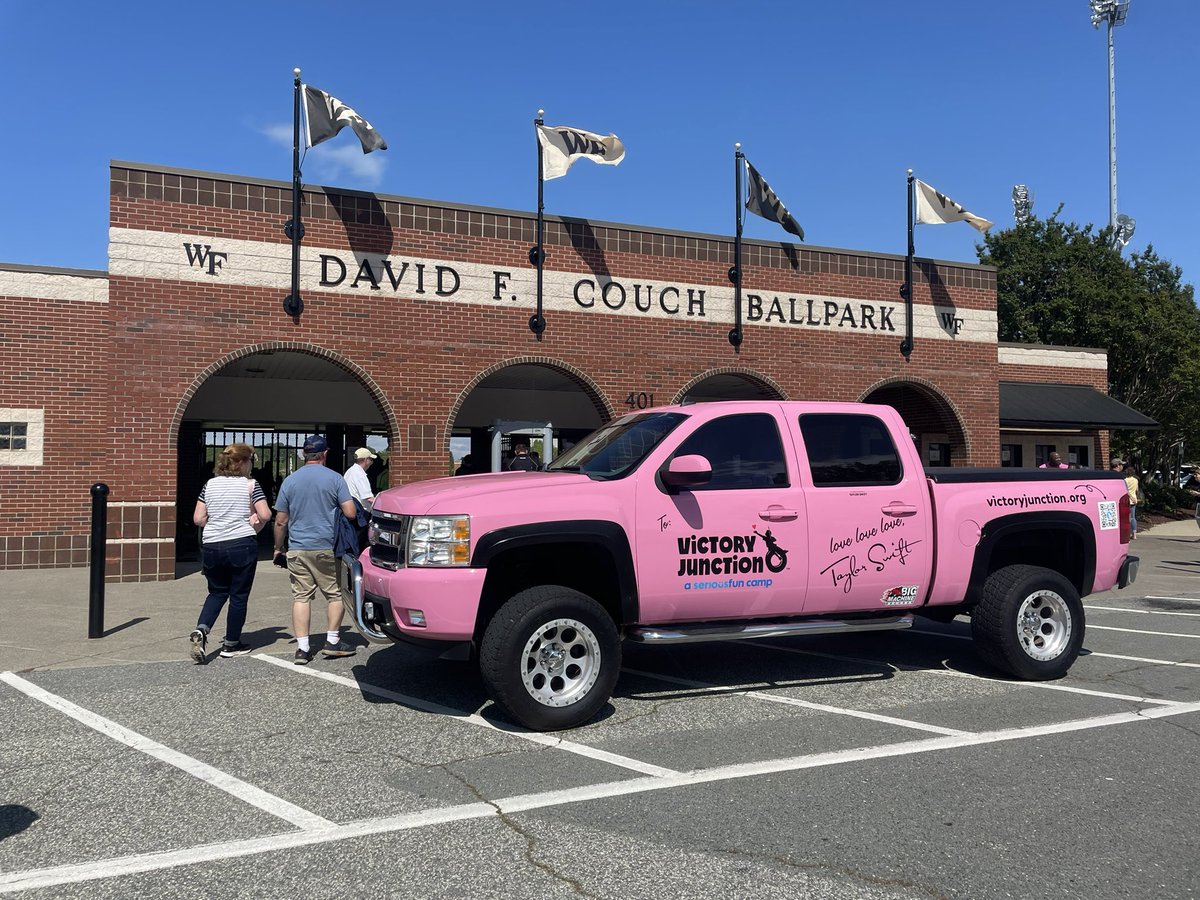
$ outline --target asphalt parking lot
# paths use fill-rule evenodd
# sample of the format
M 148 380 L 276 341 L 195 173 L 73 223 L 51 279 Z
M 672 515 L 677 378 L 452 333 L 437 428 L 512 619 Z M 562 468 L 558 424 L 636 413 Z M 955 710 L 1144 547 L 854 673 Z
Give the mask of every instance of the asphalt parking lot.
M 1088 598 L 1086 652 L 1061 682 L 1034 684 L 1000 680 L 975 659 L 965 619 L 943 626 L 921 621 L 914 631 L 658 648 L 626 644 L 622 676 L 610 706 L 588 726 L 556 735 L 525 734 L 497 718 L 472 668 L 408 648 L 362 646 L 355 657 L 292 666 L 290 644 L 267 608 L 253 612 L 261 653 L 198 667 L 186 658 L 184 625 L 155 637 L 117 599 L 109 637 L 40 654 L 8 629 L 0 643 L 0 775 L 0 892 L 32 897 L 226 896 L 401 897 L 1037 897 L 1194 897 L 1200 882 L 1194 839 L 1200 820 L 1200 545 L 1172 534 L 1140 539 L 1144 576 L 1130 589 Z M 279 586 L 263 581 L 251 602 L 263 607 Z M 6 598 L 27 581 L 1 572 Z M 33 628 L 28 610 L 15 618 L 19 632 Z

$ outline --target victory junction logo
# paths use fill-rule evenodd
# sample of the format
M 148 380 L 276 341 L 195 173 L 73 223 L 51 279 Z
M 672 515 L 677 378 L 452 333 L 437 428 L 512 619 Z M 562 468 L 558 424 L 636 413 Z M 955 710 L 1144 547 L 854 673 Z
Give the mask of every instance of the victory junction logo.
M 727 575 L 761 573 L 765 571 L 776 573 L 783 571 L 787 564 L 787 550 L 780 547 L 769 528 L 764 534 L 754 533 L 746 535 L 693 535 L 677 538 L 680 557 L 678 576 Z

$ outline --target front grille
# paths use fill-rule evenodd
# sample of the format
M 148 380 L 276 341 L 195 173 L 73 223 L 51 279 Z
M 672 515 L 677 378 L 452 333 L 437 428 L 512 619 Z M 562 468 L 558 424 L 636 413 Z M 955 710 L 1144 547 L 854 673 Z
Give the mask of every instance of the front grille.
M 371 530 L 372 536 L 369 553 L 369 558 L 374 565 L 393 570 L 403 567 L 405 563 L 405 549 L 411 518 L 407 516 L 399 516 L 377 513 L 372 515 Z

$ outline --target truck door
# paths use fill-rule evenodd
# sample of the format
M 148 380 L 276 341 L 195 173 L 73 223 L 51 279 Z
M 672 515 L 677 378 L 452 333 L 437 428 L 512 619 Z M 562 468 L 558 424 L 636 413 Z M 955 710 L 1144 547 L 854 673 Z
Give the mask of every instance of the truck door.
M 803 604 L 807 564 L 807 542 L 804 496 L 788 466 L 778 419 L 773 414 L 758 412 L 722 416 L 699 426 L 669 455 L 664 466 L 677 456 L 700 455 L 712 466 L 712 479 L 705 484 L 669 493 L 658 477 L 639 477 L 636 512 L 636 561 L 643 620 L 659 622 L 738 618 L 798 614 Z
M 924 473 L 914 452 L 900 453 L 891 434 L 907 431 L 897 414 L 892 431 L 880 416 L 869 413 L 800 413 L 798 420 L 801 476 L 805 482 L 808 522 L 812 543 L 805 614 L 898 609 L 919 605 L 928 589 L 932 570 L 933 545 L 929 494 Z

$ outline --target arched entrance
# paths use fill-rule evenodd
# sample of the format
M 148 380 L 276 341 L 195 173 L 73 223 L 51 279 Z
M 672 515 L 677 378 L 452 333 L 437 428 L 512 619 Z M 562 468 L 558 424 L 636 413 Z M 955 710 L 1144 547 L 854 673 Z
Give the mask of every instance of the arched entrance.
M 451 411 L 450 450 L 455 474 L 474 474 L 506 468 L 516 445 L 522 443 L 529 447 L 536 463 L 544 464 L 614 416 L 613 411 L 599 389 L 581 372 L 562 362 L 522 360 L 498 364 L 480 374 L 462 393 L 455 409 Z
M 726 400 L 782 400 L 787 398 L 782 389 L 767 377 L 748 370 L 730 368 L 709 371 L 699 375 L 681 389 L 676 396 L 675 402 L 708 402 Z
M 176 565 L 195 560 L 199 549 L 198 531 L 192 524 L 192 511 L 201 486 L 211 476 L 216 455 L 235 440 L 253 445 L 259 453 L 255 473 L 272 503 L 279 484 L 302 463 L 299 451 L 307 434 L 325 433 L 331 446 L 327 464 L 341 473 L 348 466 L 347 456 L 359 447 L 368 446 L 380 455 L 367 474 L 377 491 L 387 486 L 388 450 L 397 431 L 395 417 L 380 390 L 363 370 L 336 354 L 315 346 L 299 349 L 292 343 L 286 350 L 269 345 L 244 348 L 216 362 L 198 377 L 177 410 L 177 492 Z M 269 549 L 270 535 L 266 529 L 259 538 Z
M 898 411 L 908 427 L 920 452 L 923 463 L 929 466 L 964 465 L 970 459 L 969 445 L 961 417 L 946 397 L 931 385 L 917 380 L 898 379 L 872 387 L 861 398 L 862 402 L 889 405 Z

